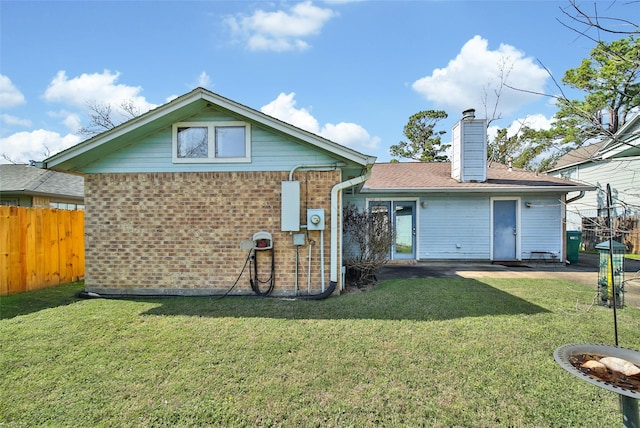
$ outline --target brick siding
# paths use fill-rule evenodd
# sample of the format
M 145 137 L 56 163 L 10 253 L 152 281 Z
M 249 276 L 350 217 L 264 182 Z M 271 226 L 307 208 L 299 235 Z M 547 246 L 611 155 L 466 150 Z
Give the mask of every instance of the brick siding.
M 280 232 L 281 208 L 281 182 L 288 179 L 288 172 L 208 172 L 204 173 L 149 173 L 88 175 L 85 180 L 86 290 L 103 293 L 162 294 L 217 294 L 227 291 L 237 280 L 249 252 L 240 248 L 241 241 L 250 240 L 255 232 L 264 231 L 273 234 L 275 263 L 275 295 L 290 295 L 294 293 L 296 250 L 290 232 Z M 339 171 L 297 171 L 293 179 L 301 181 L 301 224 L 306 224 L 306 208 L 324 208 L 326 214 L 325 247 L 325 286 L 329 286 L 330 238 L 330 190 L 341 179 Z M 313 294 L 320 291 L 320 231 L 310 231 L 308 236 L 316 243 L 312 246 L 311 285 Z M 307 291 L 308 246 L 299 248 L 299 287 L 304 295 Z M 259 277 L 264 280 L 270 276 L 271 256 L 267 251 L 258 254 Z M 251 294 L 248 265 L 232 294 Z

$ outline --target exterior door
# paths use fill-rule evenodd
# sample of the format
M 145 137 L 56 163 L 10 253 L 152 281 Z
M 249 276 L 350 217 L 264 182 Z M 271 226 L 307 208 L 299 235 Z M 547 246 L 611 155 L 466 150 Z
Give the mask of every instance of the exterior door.
M 493 200 L 493 260 L 500 260 L 504 261 L 517 259 L 517 200 Z
M 369 211 L 381 215 L 386 215 L 393 228 L 393 239 L 389 256 L 390 260 L 407 259 L 416 259 L 416 221 L 415 217 L 416 205 L 415 201 L 373 201 L 369 203 Z
M 415 246 L 416 238 L 415 210 L 416 203 L 412 201 L 393 201 L 393 207 L 394 243 L 392 249 L 392 257 L 394 260 L 401 259 L 416 259 L 416 254 Z

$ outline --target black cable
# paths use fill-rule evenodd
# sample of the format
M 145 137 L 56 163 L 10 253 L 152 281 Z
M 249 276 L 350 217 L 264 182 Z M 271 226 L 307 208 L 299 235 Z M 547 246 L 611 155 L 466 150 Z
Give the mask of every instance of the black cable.
M 254 256 L 255 262 L 253 268 L 254 274 L 250 281 L 251 287 L 255 294 L 261 297 L 265 297 L 269 295 L 273 290 L 275 285 L 275 257 L 274 250 L 270 248 L 271 254 L 271 268 L 270 277 L 265 280 L 261 280 L 258 275 L 258 268 L 257 253 L 254 249 Z M 264 293 L 260 289 L 260 283 L 264 284 L 269 283 L 268 289 Z
M 244 264 L 237 278 L 231 287 L 222 295 L 215 298 L 214 300 L 219 300 L 229 295 L 230 292 L 235 288 L 244 272 L 247 265 L 251 258 L 252 250 L 250 250 L 248 254 Z
M 176 294 L 148 294 L 143 295 L 115 294 L 109 294 L 105 295 L 84 290 L 83 290 L 76 293 L 76 297 L 88 299 L 97 298 L 110 298 L 114 299 L 129 298 L 153 298 L 176 297 L 185 297 L 187 296 Z M 252 250 L 250 250 L 243 266 L 237 278 L 233 284 L 224 294 L 215 296 L 214 300 L 218 300 L 228 296 L 231 291 L 236 287 L 245 270 L 247 265 L 251 258 Z M 208 296 L 193 296 L 196 297 L 210 297 Z

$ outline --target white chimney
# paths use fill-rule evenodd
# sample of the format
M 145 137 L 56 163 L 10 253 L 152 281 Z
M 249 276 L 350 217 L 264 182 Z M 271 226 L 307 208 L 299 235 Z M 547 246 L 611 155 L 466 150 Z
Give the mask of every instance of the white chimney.
M 475 119 L 475 109 L 468 109 L 463 112 L 461 120 L 454 125 L 452 131 L 452 160 L 451 177 L 460 182 L 484 182 L 487 178 L 487 124 L 485 119 Z

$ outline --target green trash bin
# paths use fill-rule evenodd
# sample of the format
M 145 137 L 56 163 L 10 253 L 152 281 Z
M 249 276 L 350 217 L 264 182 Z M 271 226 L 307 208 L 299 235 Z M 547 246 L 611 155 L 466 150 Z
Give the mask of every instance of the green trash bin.
M 582 233 L 581 231 L 566 231 L 567 239 L 567 253 L 566 258 L 569 263 L 574 264 L 578 262 L 580 246 L 581 245 Z

